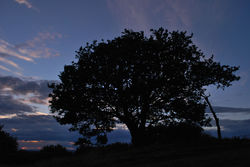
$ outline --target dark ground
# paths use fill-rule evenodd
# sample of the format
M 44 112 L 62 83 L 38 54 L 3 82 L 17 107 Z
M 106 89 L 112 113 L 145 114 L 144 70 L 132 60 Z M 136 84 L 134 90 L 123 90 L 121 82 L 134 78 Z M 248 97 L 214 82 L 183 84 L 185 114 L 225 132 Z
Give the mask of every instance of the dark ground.
M 17 167 L 21 166 L 38 167 L 74 167 L 87 166 L 96 167 L 100 166 L 117 167 L 138 166 L 149 167 L 153 166 L 176 167 L 213 167 L 211 166 L 220 167 L 245 167 L 250 166 L 250 145 L 249 141 L 231 142 L 225 141 L 220 143 L 192 145 L 187 146 L 181 145 L 155 145 L 137 148 L 125 145 L 115 145 L 103 148 L 96 148 L 81 154 L 56 155 L 37 152 L 20 152 L 16 154 L 2 156 L 0 165 L 1 167 L 10 166 Z

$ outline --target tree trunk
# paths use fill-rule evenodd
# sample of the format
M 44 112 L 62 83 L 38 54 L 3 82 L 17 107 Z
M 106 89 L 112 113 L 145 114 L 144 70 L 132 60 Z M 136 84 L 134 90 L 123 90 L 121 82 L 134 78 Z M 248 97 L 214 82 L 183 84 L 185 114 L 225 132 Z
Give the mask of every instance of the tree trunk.
M 147 139 L 145 137 L 145 130 L 141 129 L 137 127 L 132 127 L 127 125 L 128 128 L 131 136 L 131 143 L 135 146 L 140 146 L 144 145 Z
M 219 119 L 216 115 L 216 114 L 213 109 L 211 103 L 209 101 L 207 96 L 204 96 L 204 98 L 208 105 L 212 114 L 213 114 L 213 118 L 214 117 L 217 128 L 217 132 L 218 138 L 220 141 L 222 139 L 221 135 L 221 131 L 219 123 Z
M 142 146 L 146 144 L 146 140 L 147 140 L 145 137 L 144 132 L 139 130 L 135 130 L 137 131 L 130 131 L 131 137 L 131 141 L 134 146 Z

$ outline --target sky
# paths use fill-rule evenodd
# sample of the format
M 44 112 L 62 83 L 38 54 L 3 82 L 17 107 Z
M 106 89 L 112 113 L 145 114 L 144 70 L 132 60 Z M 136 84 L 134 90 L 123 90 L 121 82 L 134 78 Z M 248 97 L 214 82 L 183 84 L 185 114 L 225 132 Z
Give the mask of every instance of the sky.
M 77 134 L 69 133 L 66 127 L 61 126 L 49 115 L 48 100 L 48 95 L 50 91 L 47 87 L 47 83 L 58 81 L 58 77 L 65 64 L 69 64 L 75 60 L 75 53 L 80 47 L 93 40 L 110 39 L 119 36 L 124 29 L 131 29 L 135 31 L 143 31 L 149 36 L 150 29 L 165 28 L 171 31 L 176 30 L 185 31 L 189 34 L 194 33 L 193 41 L 207 57 L 214 55 L 215 60 L 223 64 L 241 67 L 237 73 L 242 79 L 231 86 L 222 91 L 209 86 L 207 93 L 211 94 L 210 100 L 213 106 L 229 107 L 227 111 L 237 111 L 238 115 L 231 114 L 221 115 L 225 123 L 232 131 L 231 121 L 238 122 L 239 128 L 247 123 L 250 104 L 250 54 L 250 30 L 250 24 L 249 20 L 250 12 L 250 1 L 246 0 L 165 0 L 52 0 L 0 0 L 0 123 L 5 124 L 5 129 L 17 137 L 23 149 L 30 147 L 38 148 L 38 145 L 59 142 L 68 147 L 72 148 L 72 142 L 77 138 Z M 120 129 L 117 133 L 128 136 L 124 129 Z M 238 133 L 232 133 L 224 133 L 228 136 Z M 119 138 L 113 134 L 113 141 Z M 247 134 L 247 129 L 239 135 Z M 52 134 L 56 131 L 58 132 L 57 136 Z M 40 138 L 35 134 L 41 134 Z

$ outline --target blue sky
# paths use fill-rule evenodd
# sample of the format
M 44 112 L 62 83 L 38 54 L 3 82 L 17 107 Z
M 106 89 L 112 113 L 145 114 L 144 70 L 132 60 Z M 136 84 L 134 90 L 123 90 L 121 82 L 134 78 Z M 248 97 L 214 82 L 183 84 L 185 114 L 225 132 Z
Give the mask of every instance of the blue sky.
M 49 91 L 46 86 L 49 81 L 54 80 L 58 80 L 58 74 L 62 71 L 65 64 L 70 64 L 74 59 L 76 50 L 80 47 L 93 40 L 110 39 L 120 35 L 125 28 L 137 31 L 144 31 L 149 35 L 149 29 L 163 27 L 171 30 L 183 30 L 194 34 L 193 41 L 207 56 L 215 55 L 215 60 L 224 64 L 240 66 L 240 70 L 236 73 L 241 76 L 241 80 L 234 83 L 232 87 L 227 88 L 223 91 L 211 87 L 207 89 L 211 96 L 210 100 L 214 106 L 219 106 L 243 108 L 250 108 L 250 84 L 249 80 L 250 72 L 250 45 L 249 41 L 250 37 L 250 24 L 249 20 L 250 12 L 250 1 L 246 0 L 184 0 L 91 0 L 0 0 L 0 86 L 1 90 L 0 103 L 0 119 L 13 118 L 21 114 L 28 114 L 33 116 L 48 114 L 49 112 L 47 100 L 47 95 Z M 3 105 L 8 102 L 10 105 Z

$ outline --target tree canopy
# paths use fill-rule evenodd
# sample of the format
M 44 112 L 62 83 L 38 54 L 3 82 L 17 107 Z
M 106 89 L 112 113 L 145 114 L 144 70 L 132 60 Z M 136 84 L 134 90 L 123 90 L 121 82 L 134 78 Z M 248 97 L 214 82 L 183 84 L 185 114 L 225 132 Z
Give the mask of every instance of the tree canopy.
M 52 89 L 50 104 L 51 112 L 55 114 L 56 119 L 62 124 L 72 124 L 71 130 L 79 131 L 83 136 L 78 143 L 90 144 L 91 138 L 95 136 L 97 141 L 106 137 L 107 132 L 111 132 L 118 123 L 122 123 L 126 125 L 130 132 L 133 144 L 137 144 L 142 143 L 147 128 L 161 126 L 165 126 L 182 123 L 186 123 L 197 126 L 206 126 L 209 122 L 205 115 L 205 109 L 206 105 L 202 96 L 206 90 L 206 86 L 213 85 L 222 88 L 230 86 L 232 81 L 239 80 L 239 77 L 234 74 L 239 68 L 234 66 L 224 65 L 214 61 L 213 56 L 208 58 L 192 43 L 192 36 L 184 32 L 175 31 L 169 32 L 165 29 L 161 28 L 157 30 L 151 30 L 151 36 L 145 36 L 143 32 L 135 32 L 131 30 L 125 30 L 122 35 L 111 40 L 89 43 L 79 49 L 76 53 L 76 61 L 69 65 L 64 65 L 64 71 L 59 76 L 61 83 L 53 83 L 48 86 Z

